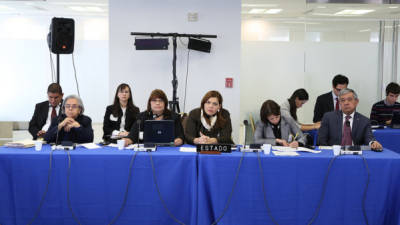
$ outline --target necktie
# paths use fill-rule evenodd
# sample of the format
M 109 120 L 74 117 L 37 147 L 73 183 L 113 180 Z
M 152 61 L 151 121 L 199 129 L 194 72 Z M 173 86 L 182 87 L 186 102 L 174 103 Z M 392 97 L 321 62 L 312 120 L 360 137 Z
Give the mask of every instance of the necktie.
M 351 116 L 347 115 L 345 118 L 345 121 L 343 125 L 342 140 L 341 145 L 344 146 L 348 145 L 352 145 L 352 141 L 351 132 L 350 122 Z
M 57 115 L 55 108 L 56 107 L 52 107 L 51 119 L 55 118 Z
M 338 99 L 336 96 L 335 101 L 336 101 L 335 110 L 338 111 L 339 109 L 339 104 Z

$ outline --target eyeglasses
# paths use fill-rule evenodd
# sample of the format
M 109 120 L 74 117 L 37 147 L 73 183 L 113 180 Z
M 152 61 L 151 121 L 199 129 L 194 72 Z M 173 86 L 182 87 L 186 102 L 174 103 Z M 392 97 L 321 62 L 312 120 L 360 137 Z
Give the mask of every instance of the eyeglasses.
M 69 109 L 70 108 L 75 109 L 79 107 L 79 105 L 74 104 L 70 105 L 72 104 L 67 104 L 66 103 L 65 108 Z
M 156 103 L 163 103 L 164 101 L 160 99 L 152 99 L 151 102 Z

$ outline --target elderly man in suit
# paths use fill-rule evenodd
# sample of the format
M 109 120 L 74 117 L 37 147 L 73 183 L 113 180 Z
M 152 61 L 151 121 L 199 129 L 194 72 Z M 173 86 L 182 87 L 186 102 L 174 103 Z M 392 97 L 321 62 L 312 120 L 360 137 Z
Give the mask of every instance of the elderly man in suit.
M 339 99 L 341 110 L 329 112 L 323 116 L 321 126 L 319 130 L 318 137 L 319 145 L 340 145 L 344 146 L 349 145 L 370 145 L 372 149 L 381 150 L 383 145 L 376 141 L 372 133 L 369 119 L 361 114 L 355 111 L 359 101 L 357 95 L 354 90 L 345 88 L 339 92 Z
M 340 91 L 348 86 L 349 82 L 348 78 L 344 75 L 338 74 L 333 78 L 332 83 L 332 91 L 329 92 L 318 96 L 314 109 L 314 113 L 313 122 L 315 123 L 320 122 L 323 116 L 326 112 L 328 112 L 336 110 L 336 111 L 340 110 L 340 106 L 338 96 Z
M 61 106 L 63 97 L 62 87 L 57 83 L 53 83 L 48 86 L 47 93 L 48 97 L 48 101 L 46 101 L 36 104 L 34 113 L 29 123 L 29 131 L 33 137 L 34 141 L 38 138 L 42 138 L 50 126 L 52 119 L 58 116 L 61 110 Z

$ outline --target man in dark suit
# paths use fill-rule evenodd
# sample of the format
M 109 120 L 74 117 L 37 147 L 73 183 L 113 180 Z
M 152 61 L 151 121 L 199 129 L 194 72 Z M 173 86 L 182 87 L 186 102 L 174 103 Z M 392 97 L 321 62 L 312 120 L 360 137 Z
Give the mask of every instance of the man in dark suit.
M 319 145 L 340 145 L 344 146 L 349 145 L 370 145 L 372 149 L 382 149 L 382 145 L 376 141 L 372 133 L 369 119 L 361 114 L 355 111 L 359 101 L 356 93 L 351 89 L 344 88 L 346 89 L 341 90 L 339 94 L 339 99 L 341 110 L 337 111 L 328 112 L 323 116 L 320 129 L 319 128 L 318 137 Z
M 347 88 L 349 81 L 347 77 L 340 74 L 338 74 L 333 78 L 332 83 L 332 91 L 329 92 L 322 95 L 318 96 L 314 109 L 314 114 L 313 121 L 314 123 L 319 122 L 320 122 L 323 116 L 326 112 L 328 112 L 336 110 L 340 110 L 340 105 L 338 100 L 338 96 L 340 91 L 345 88 Z
M 57 117 L 61 110 L 61 106 L 63 95 L 62 89 L 60 85 L 56 83 L 53 83 L 48 86 L 47 94 L 48 96 L 48 101 L 46 101 L 36 104 L 34 113 L 29 123 L 29 130 L 34 140 L 43 137 L 50 126 L 52 118 Z

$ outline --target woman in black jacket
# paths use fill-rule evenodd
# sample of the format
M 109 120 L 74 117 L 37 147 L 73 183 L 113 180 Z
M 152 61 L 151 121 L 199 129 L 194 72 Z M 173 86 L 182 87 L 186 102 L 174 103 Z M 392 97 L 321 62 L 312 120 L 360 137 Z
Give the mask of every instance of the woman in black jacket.
M 137 119 L 139 112 L 139 108 L 134 105 L 132 98 L 132 94 L 131 89 L 128 84 L 122 83 L 117 88 L 115 96 L 113 105 L 107 106 L 106 112 L 104 117 L 103 126 L 103 130 L 104 134 L 103 137 L 104 141 L 109 142 L 116 142 L 116 139 L 122 138 L 128 136 L 130 129 L 131 131 L 132 126 Z
M 167 109 L 168 101 L 167 97 L 163 91 L 159 89 L 156 89 L 151 92 L 150 98 L 149 96 L 147 107 L 147 110 L 143 112 L 139 115 L 137 120 L 131 129 L 127 138 L 124 138 L 126 146 L 135 143 L 142 142 L 138 140 L 139 132 L 144 130 L 144 121 L 149 120 L 174 120 L 174 145 L 177 146 L 182 145 L 184 141 L 184 134 L 180 115 Z
M 222 107 L 222 102 L 223 100 L 221 94 L 217 91 L 208 91 L 202 99 L 200 108 L 197 108 L 191 111 L 188 116 L 185 131 L 185 135 L 186 141 L 190 144 L 215 144 L 219 143 L 226 144 L 234 144 L 231 138 L 232 128 L 231 121 L 229 112 Z

